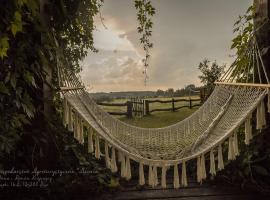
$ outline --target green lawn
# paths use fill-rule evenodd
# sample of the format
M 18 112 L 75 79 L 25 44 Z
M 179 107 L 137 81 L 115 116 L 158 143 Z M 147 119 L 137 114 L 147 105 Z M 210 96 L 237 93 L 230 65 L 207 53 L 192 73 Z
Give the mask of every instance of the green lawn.
M 192 109 L 186 108 L 181 109 L 175 112 L 155 112 L 148 116 L 146 116 L 142 118 L 134 118 L 130 119 L 125 117 L 120 117 L 119 119 L 129 124 L 130 124 L 141 127 L 150 128 L 156 128 L 163 127 L 174 124 L 175 123 L 181 121 L 189 116 L 199 108 L 197 107 L 196 107 Z

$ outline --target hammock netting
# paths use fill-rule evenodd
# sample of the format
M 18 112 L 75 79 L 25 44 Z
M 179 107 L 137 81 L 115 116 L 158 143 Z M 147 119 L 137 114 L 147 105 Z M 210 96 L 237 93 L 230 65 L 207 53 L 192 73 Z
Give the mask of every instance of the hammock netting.
M 256 128 L 261 129 L 266 126 L 265 115 L 266 108 L 264 100 L 267 95 L 270 96 L 267 87 L 263 87 L 248 85 L 244 86 L 236 84 L 223 84 L 217 85 L 208 100 L 194 113 L 189 117 L 184 120 L 172 125 L 161 128 L 142 128 L 130 125 L 119 120 L 111 116 L 95 103 L 91 96 L 84 88 L 79 78 L 72 72 L 59 66 L 59 76 L 62 86 L 72 88 L 63 92 L 63 116 L 64 124 L 69 130 L 74 132 L 74 137 L 81 143 L 87 142 L 89 153 L 94 153 L 96 158 L 105 157 L 106 166 L 116 173 L 120 167 L 122 178 L 130 179 L 132 174 L 130 164 L 130 159 L 139 163 L 139 184 L 144 186 L 145 182 L 144 172 L 148 167 L 148 184 L 154 187 L 159 183 L 157 172 L 158 168 L 162 168 L 161 183 L 162 187 L 166 187 L 166 172 L 170 167 L 174 167 L 174 187 L 187 186 L 187 179 L 186 168 L 187 162 L 193 159 L 197 159 L 197 179 L 199 183 L 206 178 L 205 158 L 205 154 L 210 154 L 210 174 L 215 175 L 217 169 L 220 170 L 224 169 L 222 146 L 224 142 L 228 142 L 228 159 L 233 160 L 239 155 L 238 142 L 239 127 L 244 127 L 245 131 L 245 142 L 247 145 L 252 138 L 252 114 L 256 115 Z M 104 142 L 104 150 L 101 150 L 100 142 Z M 256 66 L 258 69 L 264 65 Z M 255 68 L 253 68 L 253 77 L 255 72 Z

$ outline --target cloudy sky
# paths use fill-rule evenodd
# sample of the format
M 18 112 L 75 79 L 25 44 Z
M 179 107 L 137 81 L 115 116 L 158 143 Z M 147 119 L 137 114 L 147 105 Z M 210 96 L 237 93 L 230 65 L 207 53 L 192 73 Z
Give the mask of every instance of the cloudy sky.
M 145 87 L 144 84 L 143 67 L 141 61 L 144 55 L 137 31 L 136 11 L 134 7 L 134 0 L 104 0 L 104 4 L 101 10 L 101 12 L 106 28 L 103 26 L 99 17 L 95 19 L 96 30 L 94 33 L 94 40 L 96 48 L 100 51 L 97 53 L 89 52 L 87 57 L 83 62 L 83 70 L 81 73 L 82 81 L 87 85 L 91 92 L 96 92 L 103 91 L 107 92 L 116 91 L 151 90 L 174 88 L 181 88 L 189 84 L 201 85 L 198 78 L 199 72 L 197 68 L 199 62 L 206 58 L 212 61 L 216 60 L 220 64 L 230 64 L 233 60 L 228 56 L 233 53 L 230 49 L 231 40 L 233 37 L 233 25 L 239 15 L 244 13 L 248 7 L 252 2 L 252 0 L 152 0 L 152 4 L 156 9 L 156 14 L 153 18 L 154 25 L 153 30 L 152 40 L 154 47 L 151 51 L 151 57 L 150 66 L 148 72 L 150 79 Z

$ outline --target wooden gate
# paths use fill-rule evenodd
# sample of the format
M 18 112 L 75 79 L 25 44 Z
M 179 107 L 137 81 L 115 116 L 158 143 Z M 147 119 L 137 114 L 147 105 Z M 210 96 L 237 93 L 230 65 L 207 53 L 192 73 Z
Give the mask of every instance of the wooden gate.
M 142 98 L 136 97 L 135 98 L 131 98 L 132 106 L 132 115 L 135 117 L 143 117 L 144 115 L 144 100 Z

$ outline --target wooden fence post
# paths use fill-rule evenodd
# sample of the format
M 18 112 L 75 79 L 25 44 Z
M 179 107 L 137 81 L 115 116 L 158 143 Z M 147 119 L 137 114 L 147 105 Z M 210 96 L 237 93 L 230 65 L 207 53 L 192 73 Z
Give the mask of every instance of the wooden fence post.
M 149 101 L 147 100 L 144 101 L 145 105 L 145 113 L 146 115 L 150 115 L 149 105 Z
M 128 118 L 132 118 L 132 109 L 133 105 L 132 101 L 127 101 L 127 116 Z
M 174 98 L 172 98 L 172 110 L 174 113 L 175 109 Z
M 191 110 L 192 106 L 192 101 L 190 97 L 189 99 L 189 107 Z

